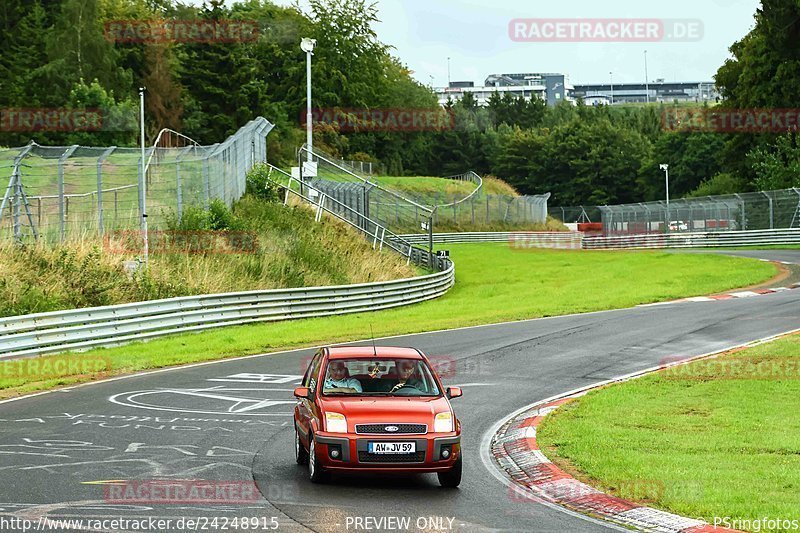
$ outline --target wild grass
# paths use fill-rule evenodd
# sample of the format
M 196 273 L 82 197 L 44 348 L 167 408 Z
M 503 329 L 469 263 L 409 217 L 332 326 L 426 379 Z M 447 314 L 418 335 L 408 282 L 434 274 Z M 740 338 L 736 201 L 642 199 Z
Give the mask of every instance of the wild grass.
M 285 207 L 281 204 L 247 196 L 230 211 L 216 204 L 217 219 L 208 219 L 202 209 L 192 208 L 185 210 L 181 223 L 172 222 L 166 233 L 153 233 L 149 267 L 127 274 L 123 264 L 143 255 L 137 232 L 111 233 L 101 242 L 85 233 L 58 245 L 36 244 L 18 246 L 6 239 L 0 244 L 0 317 L 73 308 L 78 308 L 188 295 L 248 290 L 344 284 L 387 280 L 413 276 L 417 271 L 394 253 L 373 251 L 371 244 L 345 224 L 329 219 L 315 224 L 313 212 L 303 207 Z M 207 251 L 179 246 L 159 246 L 155 244 L 164 235 L 174 238 L 185 234 L 211 236 L 212 249 Z M 255 236 L 254 246 L 230 246 L 232 240 L 249 232 Z
M 540 446 L 550 458 L 575 471 L 585 480 L 608 492 L 622 487 L 648 489 L 638 494 L 619 494 L 684 516 L 699 517 L 713 523 L 714 517 L 729 517 L 736 520 L 755 520 L 763 518 L 799 519 L 800 494 L 800 336 L 796 334 L 712 360 L 703 360 L 595 391 L 566 405 L 547 417 L 537 433 Z M 788 531 L 781 528 L 771 528 L 766 525 L 761 531 Z

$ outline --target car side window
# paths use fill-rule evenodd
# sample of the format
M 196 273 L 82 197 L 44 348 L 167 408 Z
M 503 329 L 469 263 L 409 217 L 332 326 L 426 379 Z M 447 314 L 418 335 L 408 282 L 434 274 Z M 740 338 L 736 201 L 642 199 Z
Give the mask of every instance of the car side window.
M 321 358 L 321 352 L 317 352 L 313 357 L 309 364 L 303 379 L 302 384 L 305 387 L 310 387 L 310 383 L 312 378 L 315 374 L 313 370 L 318 366 L 319 359 Z
M 317 377 L 319 373 L 320 366 L 322 359 L 322 352 L 318 352 L 312 361 L 307 377 L 307 386 L 312 394 L 316 393 L 317 383 Z

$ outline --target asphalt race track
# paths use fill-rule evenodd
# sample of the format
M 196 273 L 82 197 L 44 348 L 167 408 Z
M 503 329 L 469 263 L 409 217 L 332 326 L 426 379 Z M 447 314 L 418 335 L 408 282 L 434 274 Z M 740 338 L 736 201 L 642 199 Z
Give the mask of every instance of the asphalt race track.
M 566 391 L 657 365 L 666 357 L 697 355 L 800 328 L 800 289 L 747 298 L 652 306 L 399 337 L 379 343 L 419 347 L 431 356 L 452 357 L 455 374 L 445 382 L 464 387 L 464 396 L 452 402 L 464 426 L 465 478 L 459 490 L 440 489 L 435 474 L 412 477 L 340 477 L 325 485 L 312 485 L 306 478 L 308 469 L 295 465 L 292 446 L 292 392 L 313 350 L 299 350 L 163 371 L 45 394 L 0 404 L 0 527 L 2 531 L 15 530 L 2 520 L 14 518 L 38 521 L 40 517 L 97 519 L 206 517 L 206 531 L 222 531 L 220 525 L 237 517 L 277 518 L 280 531 L 342 531 L 393 530 L 518 531 L 609 531 L 610 526 L 512 497 L 508 489 L 481 460 L 480 451 L 486 432 L 498 421 L 523 406 Z M 224 505 L 194 504 L 110 504 L 104 500 L 112 480 L 191 479 L 256 482 L 261 493 L 256 501 Z M 800 250 L 757 252 L 757 256 L 800 263 Z M 393 520 L 389 517 L 410 518 L 408 530 Z

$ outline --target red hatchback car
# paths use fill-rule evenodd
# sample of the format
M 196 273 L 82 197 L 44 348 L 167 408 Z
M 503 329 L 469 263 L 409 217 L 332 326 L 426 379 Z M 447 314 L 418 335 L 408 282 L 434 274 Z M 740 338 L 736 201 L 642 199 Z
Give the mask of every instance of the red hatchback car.
M 437 473 L 440 484 L 445 487 L 458 487 L 462 474 L 462 457 L 460 445 L 461 426 L 448 400 L 463 395 L 459 387 L 444 388 L 426 356 L 417 349 L 384 347 L 332 347 L 322 349 L 315 354 L 306 370 L 301 387 L 295 389 L 294 394 L 299 400 L 294 412 L 295 432 L 295 451 L 297 464 L 308 464 L 311 482 L 322 482 L 331 472 L 412 473 Z

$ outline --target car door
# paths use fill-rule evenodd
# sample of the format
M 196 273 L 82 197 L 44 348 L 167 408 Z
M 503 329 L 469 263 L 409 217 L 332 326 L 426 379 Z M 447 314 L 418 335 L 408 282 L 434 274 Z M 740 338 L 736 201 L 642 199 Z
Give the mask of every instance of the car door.
M 310 363 L 302 382 L 302 386 L 309 389 L 309 398 L 300 398 L 296 410 L 297 415 L 296 420 L 297 426 L 304 441 L 306 441 L 314 414 L 316 410 L 314 406 L 316 398 L 317 381 L 323 353 L 321 349 L 315 354 Z

